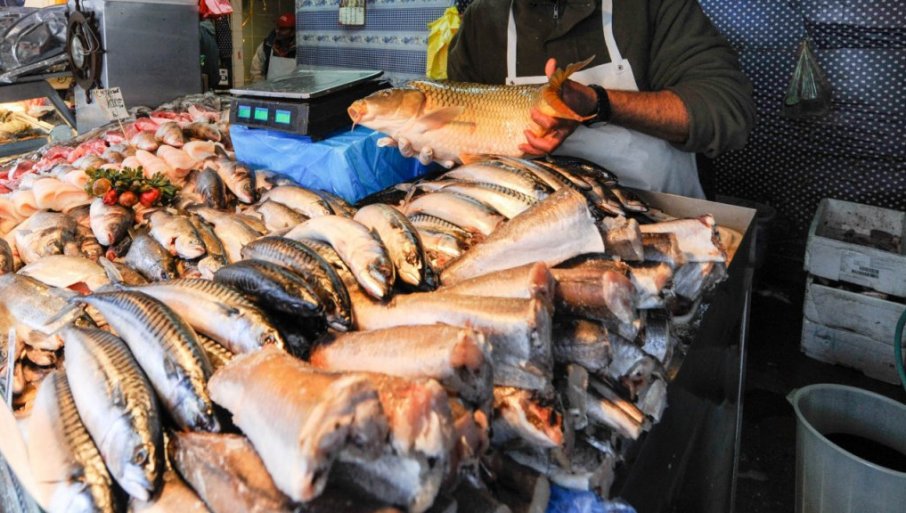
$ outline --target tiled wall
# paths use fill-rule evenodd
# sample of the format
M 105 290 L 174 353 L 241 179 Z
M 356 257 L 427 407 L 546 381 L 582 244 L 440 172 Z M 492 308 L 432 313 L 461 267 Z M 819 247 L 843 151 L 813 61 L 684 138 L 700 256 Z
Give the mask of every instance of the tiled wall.
M 338 23 L 339 0 L 296 0 L 297 22 L 297 60 L 300 64 L 347 67 L 365 69 L 383 69 L 391 80 L 397 82 L 423 77 L 425 72 L 428 28 L 427 24 L 440 16 L 446 8 L 453 4 L 453 0 L 368 0 L 365 27 L 353 27 L 343 26 Z

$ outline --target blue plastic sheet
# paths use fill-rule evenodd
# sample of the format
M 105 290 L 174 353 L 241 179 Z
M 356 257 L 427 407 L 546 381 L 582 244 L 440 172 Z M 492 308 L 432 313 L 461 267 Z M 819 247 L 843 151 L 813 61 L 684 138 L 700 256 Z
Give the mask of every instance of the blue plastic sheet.
M 230 132 L 237 159 L 256 169 L 267 169 L 288 176 L 304 187 L 329 191 L 353 203 L 364 197 L 399 183 L 412 180 L 434 169 L 434 166 L 423 166 L 415 158 L 404 158 L 396 147 L 379 148 L 375 142 L 383 135 L 363 127 L 338 132 L 323 140 L 314 142 L 308 137 L 268 130 L 231 125 Z
M 572 490 L 551 484 L 551 495 L 546 513 L 637 513 L 632 507 L 621 501 L 606 501 L 593 492 Z

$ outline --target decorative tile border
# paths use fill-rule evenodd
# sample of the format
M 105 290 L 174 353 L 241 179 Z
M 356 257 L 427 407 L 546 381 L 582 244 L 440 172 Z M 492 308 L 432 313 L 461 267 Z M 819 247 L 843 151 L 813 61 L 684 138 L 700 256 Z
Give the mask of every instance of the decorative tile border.
M 357 31 L 353 32 L 347 31 L 324 31 L 311 33 L 303 32 L 297 40 L 297 46 L 317 47 L 369 48 L 424 51 L 427 45 L 427 32 L 415 32 L 389 33 L 385 31 L 376 32 L 370 31 Z
M 451 0 L 367 0 L 367 10 L 393 9 L 423 7 L 446 8 L 453 4 Z M 296 0 L 296 13 L 329 9 L 338 9 L 340 0 Z

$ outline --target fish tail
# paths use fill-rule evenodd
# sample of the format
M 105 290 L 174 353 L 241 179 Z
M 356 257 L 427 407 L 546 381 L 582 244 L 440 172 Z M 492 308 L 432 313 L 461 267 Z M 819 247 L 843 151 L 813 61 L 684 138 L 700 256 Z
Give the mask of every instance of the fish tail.
M 542 89 L 542 95 L 544 100 L 556 113 L 556 117 L 571 119 L 578 121 L 584 121 L 592 118 L 594 116 L 581 116 L 571 109 L 561 98 L 561 90 L 563 85 L 570 76 L 579 71 L 592 62 L 596 55 L 592 56 L 582 61 L 567 65 L 565 69 L 558 69 L 550 76 L 548 85 Z

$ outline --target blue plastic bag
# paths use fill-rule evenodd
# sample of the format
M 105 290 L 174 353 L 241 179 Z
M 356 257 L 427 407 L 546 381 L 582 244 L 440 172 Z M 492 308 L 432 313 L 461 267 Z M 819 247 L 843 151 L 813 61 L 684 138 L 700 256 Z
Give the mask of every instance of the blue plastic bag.
M 546 513 L 636 513 L 632 507 L 621 501 L 606 501 L 593 492 L 572 490 L 551 484 L 551 495 Z
M 417 159 L 403 157 L 397 148 L 391 147 L 379 148 L 375 142 L 383 135 L 363 127 L 338 132 L 326 139 L 314 142 L 308 137 L 261 129 L 252 129 L 237 125 L 231 125 L 230 132 L 237 159 L 256 169 L 267 169 L 288 176 L 304 187 L 329 191 L 353 203 L 364 197 L 402 182 L 409 181 L 433 170 L 435 166 L 422 166 Z

